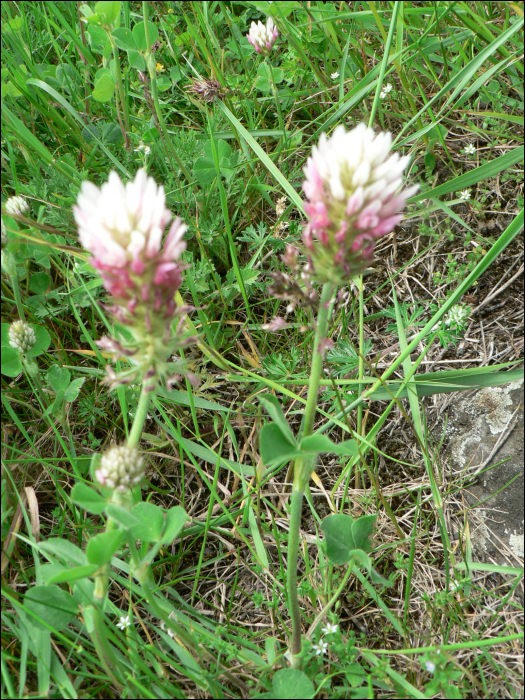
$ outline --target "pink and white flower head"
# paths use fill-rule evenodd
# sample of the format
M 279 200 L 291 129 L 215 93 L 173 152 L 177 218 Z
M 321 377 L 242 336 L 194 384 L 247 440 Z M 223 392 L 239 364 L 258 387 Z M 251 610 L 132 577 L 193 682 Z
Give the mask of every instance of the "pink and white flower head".
M 267 20 L 266 27 L 260 20 L 258 23 L 252 22 L 247 38 L 249 42 L 254 48 L 256 52 L 265 55 L 269 54 L 279 34 L 274 22 L 270 16 Z
M 157 185 L 144 169 L 140 169 L 133 180 L 124 185 L 116 172 L 111 172 L 107 182 L 100 188 L 88 181 L 83 182 L 73 214 L 78 226 L 80 242 L 92 255 L 90 262 L 99 272 L 106 288 L 120 305 L 125 305 L 132 314 L 138 305 L 169 318 L 175 311 L 174 295 L 181 283 L 181 272 L 177 261 L 186 246 L 183 236 L 187 228 L 178 217 L 173 221 L 163 246 L 162 239 L 164 231 L 172 218 L 172 214 L 165 206 L 165 193 L 163 187 Z
M 377 133 L 361 124 L 349 132 L 343 125 L 337 126 L 331 137 L 321 134 L 319 145 L 314 147 L 304 169 L 305 179 L 303 189 L 308 201 L 303 205 L 309 221 L 303 232 L 303 241 L 307 250 L 312 275 L 316 280 L 342 284 L 369 267 L 373 260 L 375 240 L 391 231 L 403 218 L 401 212 L 407 199 L 419 189 L 417 185 L 402 191 L 403 174 L 410 157 L 390 154 L 391 134 L 387 132 Z

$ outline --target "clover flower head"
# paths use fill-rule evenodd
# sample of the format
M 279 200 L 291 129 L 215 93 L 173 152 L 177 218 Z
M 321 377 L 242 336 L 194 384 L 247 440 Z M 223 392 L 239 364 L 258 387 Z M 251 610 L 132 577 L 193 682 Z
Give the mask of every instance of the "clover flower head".
M 29 205 L 25 199 L 21 196 L 11 196 L 5 203 L 5 210 L 7 214 L 12 215 L 23 215 L 29 211 Z
M 470 317 L 471 311 L 471 307 L 459 304 L 455 304 L 449 311 L 444 321 L 445 326 L 453 329 L 456 328 L 464 328 L 466 320 Z
M 464 201 L 466 201 L 470 199 L 471 198 L 471 194 L 469 188 L 459 192 L 459 198 Z
M 144 475 L 143 459 L 139 451 L 135 448 L 122 445 L 112 447 L 103 455 L 100 461 L 99 467 L 95 472 L 95 476 L 99 484 L 115 489 L 120 493 L 124 493 L 128 490 L 138 485 L 141 481 Z
M 477 149 L 476 148 L 473 144 L 469 144 L 463 149 L 464 154 L 468 155 L 472 155 L 475 154 Z
M 309 221 L 303 232 L 303 240 L 309 260 L 309 274 L 320 282 L 344 283 L 370 266 L 373 260 L 375 240 L 391 231 L 403 218 L 401 212 L 406 202 L 418 189 L 417 185 L 402 191 L 403 173 L 411 157 L 390 154 L 391 134 L 387 132 L 376 133 L 371 129 L 362 124 L 347 132 L 343 125 L 337 126 L 330 138 L 323 132 L 304 169 L 306 178 L 302 186 L 308 201 L 303 205 Z
M 266 23 L 266 27 L 260 20 L 258 23 L 252 22 L 247 38 L 249 42 L 254 48 L 256 52 L 265 55 L 269 54 L 279 34 L 272 17 L 269 17 Z
M 127 616 L 120 616 L 119 620 L 120 621 L 116 623 L 116 625 L 119 629 L 124 630 L 131 626 L 131 623 L 129 615 L 125 615 Z
M 312 644 L 312 648 L 317 656 L 322 655 L 323 655 L 327 652 L 328 648 L 328 643 L 322 639 L 316 644 Z
M 27 353 L 33 348 L 36 342 L 35 330 L 24 321 L 19 320 L 11 323 L 8 333 L 9 344 L 21 353 Z
M 172 218 L 171 212 L 166 208 L 164 188 L 157 185 L 144 169 L 139 169 L 134 180 L 124 185 L 116 172 L 111 172 L 107 182 L 100 188 L 88 181 L 83 182 L 73 214 L 78 226 L 80 242 L 92 255 L 91 264 L 100 274 L 106 288 L 112 295 L 117 303 L 126 307 L 132 314 L 138 306 L 170 319 L 176 309 L 174 295 L 182 281 L 180 268 L 177 261 L 186 247 L 183 236 L 187 228 L 178 217 L 172 222 L 166 239 L 162 245 L 163 232 Z
M 326 634 L 333 634 L 337 632 L 338 628 L 338 624 L 333 624 L 328 622 L 323 628 L 321 628 L 323 633 Z

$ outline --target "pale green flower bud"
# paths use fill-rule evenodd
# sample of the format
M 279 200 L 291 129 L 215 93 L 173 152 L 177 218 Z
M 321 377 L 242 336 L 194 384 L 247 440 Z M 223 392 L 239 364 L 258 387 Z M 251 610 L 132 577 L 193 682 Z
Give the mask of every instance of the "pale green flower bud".
M 25 321 L 19 320 L 11 323 L 8 333 L 9 342 L 12 347 L 22 353 L 27 353 L 32 349 L 36 342 L 36 337 L 35 332 Z
M 99 468 L 95 472 L 95 476 L 100 484 L 115 489 L 121 494 L 136 486 L 140 483 L 144 475 L 143 459 L 139 451 L 135 448 L 122 445 L 110 448 L 101 458 Z

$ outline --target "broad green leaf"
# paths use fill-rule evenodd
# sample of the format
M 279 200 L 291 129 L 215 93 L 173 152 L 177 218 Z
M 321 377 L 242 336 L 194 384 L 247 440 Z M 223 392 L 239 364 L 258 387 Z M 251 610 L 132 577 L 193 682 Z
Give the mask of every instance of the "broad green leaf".
M 111 35 L 112 35 L 118 48 L 126 51 L 131 50 L 136 51 L 137 49 L 136 43 L 132 33 L 130 30 L 124 27 L 120 27 L 112 31 Z
M 157 542 L 161 539 L 164 527 L 164 518 L 162 509 L 152 503 L 144 502 L 140 502 L 132 508 L 131 513 L 140 521 L 138 525 L 132 527 L 131 530 L 134 537 L 144 542 Z
M 72 381 L 69 385 L 65 393 L 64 397 L 65 401 L 69 403 L 74 401 L 77 398 L 81 388 L 85 380 L 85 376 L 81 378 L 78 378 Z
M 262 427 L 259 437 L 259 447 L 264 466 L 267 466 L 277 461 L 283 461 L 291 458 L 298 453 L 297 448 L 286 437 L 277 423 L 268 423 Z
M 315 434 L 310 436 L 306 437 L 301 440 L 300 447 L 301 451 L 312 453 L 332 453 L 343 456 L 354 456 L 358 454 L 358 448 L 356 440 L 349 440 L 339 443 L 335 443 L 326 436 L 321 434 Z
M 65 561 L 78 565 L 84 565 L 86 562 L 86 555 L 79 547 L 68 540 L 61 538 L 51 538 L 39 544 L 39 549 L 43 551 L 48 552 Z
M 21 373 L 23 368 L 20 359 L 20 352 L 9 346 L 2 346 L 1 351 L 1 373 L 9 377 L 14 377 Z
M 143 21 L 134 26 L 132 33 L 138 51 L 145 52 L 148 48 L 145 33 L 145 22 Z M 150 47 L 153 45 L 158 38 L 158 30 L 155 24 L 148 20 L 148 24 Z
M 370 539 L 369 539 L 373 532 L 375 522 L 377 515 L 365 515 L 354 520 L 352 526 L 352 534 L 355 547 L 366 552 L 370 551 L 371 548 Z
M 67 569 L 49 577 L 47 581 L 48 584 L 55 584 L 68 582 L 92 576 L 99 570 L 99 566 L 95 564 L 88 564 L 80 566 Z
M 65 392 L 69 385 L 70 381 L 70 372 L 66 368 L 62 368 L 57 365 L 53 365 L 49 370 L 47 374 L 47 379 L 52 389 L 56 392 L 61 390 Z
M 171 80 L 166 76 L 164 75 L 160 75 L 157 79 L 157 85 L 159 92 L 163 92 L 171 88 L 172 84 Z
M 36 340 L 35 344 L 28 354 L 31 357 L 35 357 L 40 355 L 47 350 L 51 342 L 51 338 L 49 333 L 45 327 L 37 325 L 30 324 L 33 329 L 35 333 Z
M 283 434 L 291 444 L 295 444 L 295 439 L 291 429 L 285 416 L 278 398 L 272 394 L 263 394 L 258 396 L 258 399 L 270 416 L 273 422 L 279 426 Z
M 92 98 L 100 102 L 106 102 L 112 99 L 115 87 L 115 83 L 111 75 L 105 73 L 95 80 L 95 85 L 92 94 Z
M 57 631 L 64 629 L 68 625 L 78 612 L 78 606 L 71 595 L 57 586 L 51 585 L 41 585 L 29 589 L 24 596 L 24 608 L 37 617 L 30 616 L 31 624 L 38 629 L 47 630 L 51 628 Z
M 87 559 L 90 564 L 94 564 L 100 567 L 111 560 L 111 558 L 118 549 L 123 538 L 124 534 L 124 530 L 111 530 L 99 534 L 89 540 L 86 550 Z
M 128 57 L 128 61 L 131 68 L 138 70 L 145 71 L 146 67 L 145 61 L 141 54 L 137 51 L 133 51 L 129 50 L 127 53 Z
M 101 140 L 103 144 L 110 145 L 119 145 L 123 140 L 123 136 L 122 131 L 120 127 L 117 123 L 112 122 L 105 124 L 101 125 Z
M 29 287 L 32 292 L 36 294 L 44 294 L 48 289 L 51 283 L 51 279 L 49 275 L 44 272 L 32 274 L 29 280 Z
M 124 508 L 114 503 L 108 503 L 105 508 L 106 514 L 125 529 L 129 529 L 140 524 L 140 520 Z
M 351 558 L 350 552 L 356 548 L 353 538 L 352 527 L 354 521 L 352 517 L 344 514 L 336 514 L 326 517 L 321 526 L 326 538 L 327 552 L 328 559 L 333 563 L 339 565 L 347 563 Z
M 184 509 L 180 506 L 174 506 L 167 511 L 164 529 L 161 540 L 161 544 L 169 544 L 181 533 L 185 523 L 190 520 L 190 518 Z
M 299 670 L 291 668 L 285 668 L 276 672 L 272 680 L 273 692 L 273 697 L 277 699 L 288 700 L 298 700 L 314 698 L 316 692 L 312 682 L 305 673 Z
M 77 482 L 73 488 L 71 495 L 71 500 L 76 504 L 80 506 L 90 513 L 97 514 L 101 514 L 105 509 L 107 503 L 106 499 L 99 494 L 93 489 L 87 485 L 81 482 Z
M 119 0 L 101 0 L 95 4 L 93 16 L 97 17 L 98 23 L 108 26 L 113 25 L 117 20 L 119 16 L 121 3 Z

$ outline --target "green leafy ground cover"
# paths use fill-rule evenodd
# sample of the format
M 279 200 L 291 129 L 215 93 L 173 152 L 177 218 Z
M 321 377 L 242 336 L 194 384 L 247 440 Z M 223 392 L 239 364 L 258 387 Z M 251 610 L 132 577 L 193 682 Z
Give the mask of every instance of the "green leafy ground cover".
M 523 143 L 523 12 L 520 4 L 504 2 L 315 2 L 2 3 L 2 207 L 12 265 L 2 268 L 2 696 L 15 697 L 452 697 L 522 697 L 522 570 L 473 558 L 468 513 L 460 496 L 469 476 L 449 469 L 437 419 L 443 393 L 515 381 L 522 373 Z M 133 385 L 110 392 L 103 381 L 108 357 L 94 343 L 110 329 L 103 287 L 80 246 L 71 210 L 83 179 L 102 184 L 112 169 L 128 180 L 143 166 L 166 188 L 168 207 L 188 224 L 182 299 L 196 308 L 191 318 L 201 343 L 185 353 L 200 386 L 184 383 L 154 396 L 140 444 L 148 463 L 142 505 L 126 523 L 148 553 L 156 587 L 147 601 L 130 572 L 127 548 L 118 533 L 101 533 L 107 517 L 126 519 L 88 485 L 91 457 L 128 436 L 141 391 Z M 393 132 L 395 150 L 412 156 L 406 179 L 421 186 L 396 231 L 378 242 L 373 268 L 363 281 L 353 280 L 332 310 L 328 330 L 335 346 L 326 354 L 315 435 L 295 444 L 305 402 L 315 315 L 308 307 L 293 310 L 268 293 L 271 272 L 286 271 L 281 258 L 287 243 L 298 243 L 305 220 L 302 204 L 302 167 L 321 133 L 343 123 L 349 128 L 372 119 L 373 127 Z M 286 583 L 289 518 L 288 461 L 298 448 L 318 456 L 302 516 L 298 587 L 305 634 L 303 670 L 291 669 L 286 655 L 290 630 Z M 116 666 L 103 667 L 89 633 L 90 579 L 101 563 L 111 563 L 111 593 L 103 614 Z M 281 33 L 269 58 L 256 55 L 246 38 L 251 23 L 272 15 Z M 7 346 L 8 323 L 23 317 L 36 329 L 37 343 L 28 359 Z M 220 85 L 212 102 L 187 90 L 195 79 L 214 79 Z M 30 207 L 25 216 L 5 216 L 4 203 L 12 195 L 24 196 Z M 154 46 L 157 77 L 149 80 L 143 55 Z M 279 314 L 289 326 L 273 334 L 262 327 Z M 283 415 L 266 396 L 273 394 L 287 418 L 281 433 L 272 428 Z M 174 636 L 169 618 L 186 631 Z

